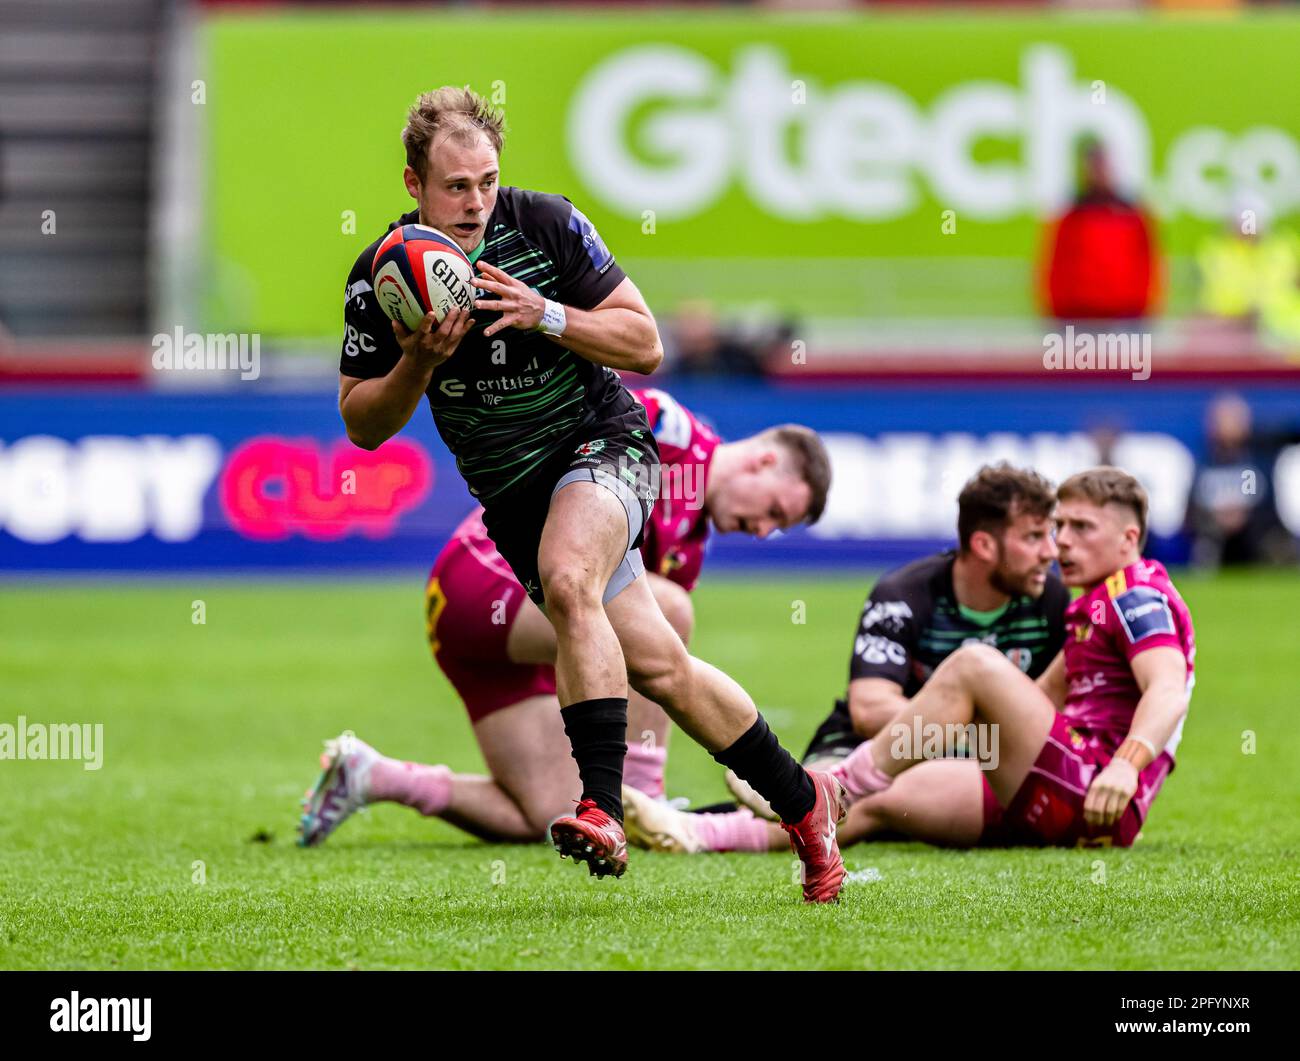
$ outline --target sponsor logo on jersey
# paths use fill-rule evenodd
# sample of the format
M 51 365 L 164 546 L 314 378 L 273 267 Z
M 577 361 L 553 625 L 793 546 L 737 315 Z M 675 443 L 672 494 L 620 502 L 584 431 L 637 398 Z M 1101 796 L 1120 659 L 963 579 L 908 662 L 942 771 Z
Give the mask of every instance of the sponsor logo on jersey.
M 449 397 L 456 398 L 463 397 L 466 390 L 466 385 L 460 381 L 455 379 L 448 379 L 442 381 L 439 385 L 440 392 Z
M 855 642 L 855 653 L 867 664 L 883 665 L 887 662 L 900 666 L 905 666 L 907 662 L 907 654 L 903 646 L 892 640 L 881 636 L 863 633 L 859 635 Z
M 1162 634 L 1175 635 L 1176 629 L 1167 599 L 1163 593 L 1151 586 L 1138 586 L 1115 598 L 1114 604 L 1129 641 L 1135 643 L 1147 637 Z
M 684 553 L 680 551 L 674 551 L 665 555 L 662 559 L 660 565 L 659 574 L 666 576 L 672 572 L 684 566 L 686 562 L 686 557 Z
M 613 256 L 606 246 L 592 223 L 577 207 L 570 204 L 571 210 L 567 228 L 580 237 L 584 248 L 597 272 L 603 275 L 613 263 Z
M 653 432 L 656 438 L 661 444 L 685 449 L 691 442 L 692 430 L 690 417 L 679 403 L 668 394 L 658 389 L 651 389 L 646 392 L 646 396 L 654 399 L 658 406 L 658 417 L 653 426 Z M 703 459 L 702 453 L 697 459 Z
M 373 291 L 371 284 L 365 280 L 359 280 L 347 287 L 345 294 L 345 305 L 355 299 L 355 310 L 359 313 L 364 313 L 366 308 L 364 295 Z
M 1083 675 L 1071 680 L 1069 687 L 1069 698 L 1086 696 L 1109 684 L 1104 672 L 1098 671 L 1091 675 Z
M 354 357 L 360 352 L 373 352 L 378 348 L 375 339 L 367 333 L 359 331 L 355 326 L 348 324 L 346 328 L 346 337 L 344 349 L 344 355 Z
M 871 607 L 863 614 L 862 627 L 867 630 L 879 627 L 883 630 L 896 633 L 902 631 L 905 620 L 914 617 L 910 607 L 905 601 L 883 601 L 872 603 Z
M 1032 662 L 1033 655 L 1031 650 L 1021 647 L 1016 648 L 1010 648 L 1005 651 L 1005 654 L 1009 660 L 1023 672 L 1028 672 Z

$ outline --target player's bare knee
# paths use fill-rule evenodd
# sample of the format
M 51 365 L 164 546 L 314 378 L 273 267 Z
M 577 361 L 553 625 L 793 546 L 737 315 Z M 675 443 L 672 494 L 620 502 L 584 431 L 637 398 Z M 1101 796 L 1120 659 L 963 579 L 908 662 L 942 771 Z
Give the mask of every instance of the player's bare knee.
M 601 605 L 601 591 L 592 581 L 588 572 L 574 566 L 561 566 L 541 573 L 541 577 L 548 616 L 555 623 L 566 624 L 578 621 L 584 616 L 600 609 Z
M 935 672 L 934 678 L 955 678 L 967 685 L 998 671 L 1008 666 L 1008 661 L 1002 653 L 992 646 L 983 644 L 975 643 L 964 645 L 945 660 Z

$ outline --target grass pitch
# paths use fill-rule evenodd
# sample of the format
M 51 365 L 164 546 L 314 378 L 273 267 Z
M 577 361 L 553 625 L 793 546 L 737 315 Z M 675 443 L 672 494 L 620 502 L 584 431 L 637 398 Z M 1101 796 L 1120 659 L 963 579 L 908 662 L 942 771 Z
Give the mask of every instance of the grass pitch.
M 1300 732 L 1295 673 L 1300 580 L 1293 573 L 1179 579 L 1198 626 L 1198 680 L 1179 761 L 1132 850 L 938 851 L 916 844 L 859 845 L 844 852 L 854 880 L 836 908 L 802 907 L 790 854 L 675 857 L 635 852 L 623 880 L 594 880 L 544 846 L 488 846 L 401 807 L 383 806 L 353 818 L 318 851 L 293 846 L 298 798 L 313 778 L 321 740 L 349 727 L 387 753 L 481 771 L 467 719 L 422 642 L 421 581 L 238 582 L 192 578 L 152 583 L 57 583 L 0 589 L 0 723 L 102 722 L 105 758 L 96 772 L 77 762 L 0 761 L 0 968 L 896 969 L 911 968 L 1296 968 L 1300 963 Z M 843 575 L 753 582 L 707 579 L 697 594 L 697 653 L 729 671 L 750 690 L 788 746 L 798 753 L 845 680 L 850 639 L 868 578 Z M 719 767 L 678 732 L 670 752 L 669 791 L 705 803 L 725 797 Z M 806 623 L 792 623 L 795 601 L 804 601 Z M 205 623 L 191 621 L 202 600 Z

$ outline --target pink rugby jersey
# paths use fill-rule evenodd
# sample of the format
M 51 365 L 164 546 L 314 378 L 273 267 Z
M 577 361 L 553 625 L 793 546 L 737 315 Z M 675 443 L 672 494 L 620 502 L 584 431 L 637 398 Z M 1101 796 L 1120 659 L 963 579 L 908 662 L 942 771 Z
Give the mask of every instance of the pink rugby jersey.
M 655 388 L 632 392 L 633 397 L 645 406 L 650 426 L 658 445 L 662 462 L 657 499 L 643 535 L 641 550 L 646 570 L 664 576 L 689 591 L 694 588 L 700 574 L 710 524 L 703 503 L 711 460 L 721 439 L 668 394 Z M 482 521 L 482 509 L 478 507 L 465 518 L 452 535 L 452 539 L 476 554 L 486 567 L 502 577 L 517 581 L 491 540 Z
M 699 579 L 710 525 L 704 505 L 705 490 L 714 452 L 722 440 L 665 391 L 651 388 L 630 392 L 644 407 L 661 455 L 661 478 L 653 511 L 645 529 L 641 550 L 646 570 L 661 575 L 689 590 L 693 589 Z
M 1112 755 L 1128 733 L 1141 693 L 1129 662 L 1138 654 L 1152 648 L 1166 646 L 1178 649 L 1186 659 L 1187 689 L 1189 696 L 1194 682 L 1195 641 L 1191 614 L 1160 562 L 1140 560 L 1117 573 L 1070 604 L 1066 611 L 1065 665 L 1068 690 L 1062 713 L 1097 739 Z M 1173 757 L 1182 734 L 1181 722 L 1163 750 Z

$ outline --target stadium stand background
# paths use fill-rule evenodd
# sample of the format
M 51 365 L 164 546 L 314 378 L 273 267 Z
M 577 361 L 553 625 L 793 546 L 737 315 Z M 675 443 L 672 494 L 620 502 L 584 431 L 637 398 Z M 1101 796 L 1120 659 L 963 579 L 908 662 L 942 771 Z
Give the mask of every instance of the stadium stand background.
M 351 460 L 332 404 L 340 344 L 339 270 L 406 202 L 367 170 L 357 231 L 322 257 L 285 240 L 284 275 L 304 288 L 276 305 L 266 254 L 247 262 L 229 250 L 272 245 L 281 223 L 300 224 L 298 196 L 257 192 L 303 179 L 281 157 L 239 146 L 264 85 L 291 99 L 315 75 L 294 65 L 292 47 L 335 20 L 430 19 L 490 20 L 651 18 L 666 38 L 676 22 L 737 15 L 780 47 L 785 19 L 792 4 L 721 5 L 686 15 L 656 5 L 387 4 L 380 12 L 347 2 L 288 7 L 253 0 L 195 3 L 7 0 L 0 9 L 0 564 L 11 570 L 234 567 L 422 566 L 470 504 L 423 410 L 388 454 L 414 485 L 377 514 L 348 509 L 328 486 L 334 470 Z M 1201 244 L 1223 233 L 1211 222 L 1155 223 L 1162 271 L 1159 307 L 1134 328 L 1151 334 L 1158 354 L 1151 380 L 1048 372 L 1042 365 L 1044 338 L 1064 324 L 1040 316 L 1036 287 L 1048 217 L 1018 219 L 1011 234 L 985 238 L 994 251 L 962 260 L 933 239 L 915 250 L 904 227 L 844 251 L 824 273 L 779 225 L 769 258 L 706 262 L 687 241 L 681 256 L 650 254 L 606 220 L 588 187 L 558 186 L 591 212 L 633 276 L 652 293 L 676 370 L 656 379 L 732 435 L 784 418 L 805 419 L 831 436 L 839 484 L 825 526 L 764 546 L 720 541 L 715 563 L 880 565 L 946 541 L 961 472 L 982 458 L 1006 454 L 1060 474 L 1100 454 L 1131 464 L 1154 491 L 1159 555 L 1176 560 L 1192 556 L 1184 518 L 1193 482 L 1210 455 L 1204 423 L 1228 389 L 1254 410 L 1252 461 L 1264 471 L 1271 504 L 1291 533 L 1300 530 L 1300 376 L 1287 316 L 1217 319 L 1202 306 Z M 1124 34 L 1192 33 L 1195 19 L 1165 18 L 1167 9 L 1238 8 L 1214 22 L 1214 41 L 1261 29 L 1285 45 L 1300 29 L 1294 5 L 1160 4 L 964 4 L 920 15 L 938 34 L 1010 17 L 1039 20 L 1043 38 L 1080 27 L 1079 8 L 1132 9 Z M 1253 58 L 1260 81 L 1209 86 L 1222 100 L 1207 120 L 1243 133 L 1257 107 L 1296 144 L 1300 128 L 1284 106 L 1297 77 L 1264 52 Z M 187 334 L 256 336 L 258 374 L 158 370 L 158 339 L 180 328 Z M 324 183 L 351 137 L 391 146 L 408 94 L 389 97 L 358 75 L 338 82 L 375 111 L 373 120 L 312 119 L 340 135 L 326 145 Z M 917 33 L 904 4 L 829 4 L 823 16 Z M 1289 210 L 1265 221 L 1283 259 L 1293 249 L 1300 192 Z M 507 179 L 551 162 L 527 139 L 507 152 Z M 1136 49 L 1123 89 L 1144 89 L 1165 56 Z M 914 64 L 918 86 L 944 86 L 947 50 Z M 315 497 L 285 498 L 286 468 L 303 466 L 316 478 Z M 291 54 L 280 69 L 267 68 L 276 32 Z M 336 35 L 316 53 L 319 68 L 338 63 Z M 240 26 L 266 32 L 258 51 Z M 729 219 L 749 216 L 731 200 Z

